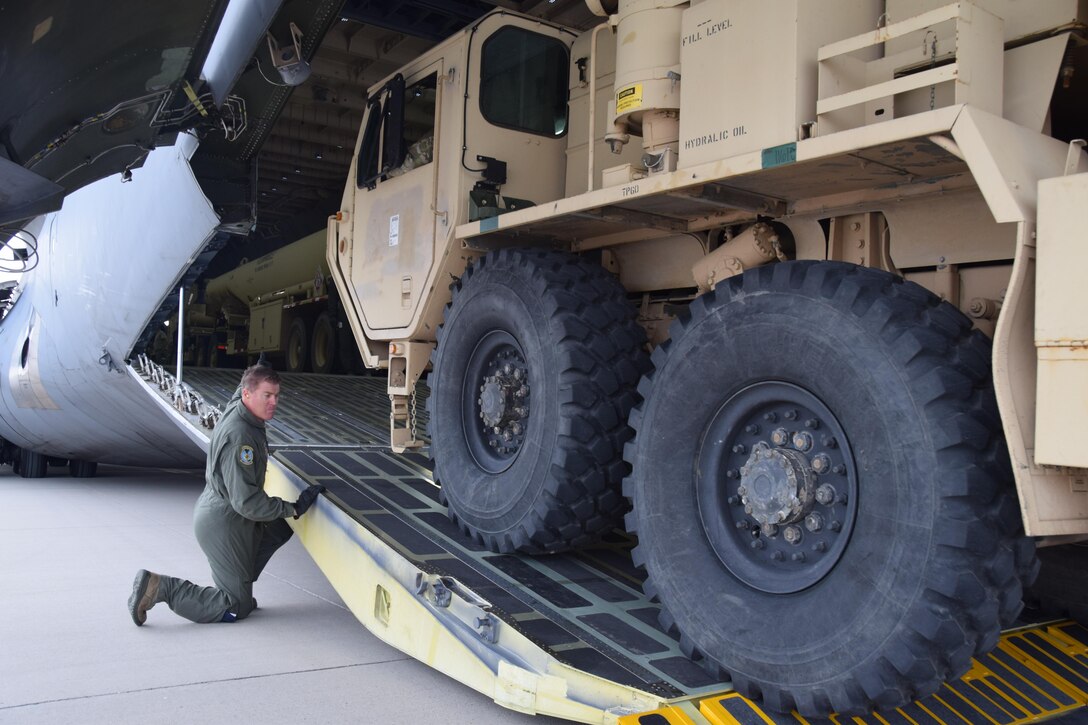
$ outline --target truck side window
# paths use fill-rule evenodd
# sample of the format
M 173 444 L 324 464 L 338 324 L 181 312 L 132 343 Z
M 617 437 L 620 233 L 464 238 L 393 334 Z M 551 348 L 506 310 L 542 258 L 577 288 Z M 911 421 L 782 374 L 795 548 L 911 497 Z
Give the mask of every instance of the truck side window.
M 380 181 L 400 175 L 414 168 L 428 164 L 432 161 L 434 144 L 437 73 L 433 73 L 407 86 L 399 74 L 369 100 L 367 115 L 357 168 L 357 187 L 374 188 Z
M 482 48 L 481 63 L 480 109 L 485 119 L 495 125 L 551 137 L 562 136 L 567 131 L 568 71 L 568 52 L 566 46 L 558 40 L 516 27 L 504 27 L 486 40 Z
M 379 94 L 369 100 L 368 105 L 368 114 L 357 165 L 357 186 L 361 188 L 365 186 L 373 187 L 374 181 L 378 175 L 378 158 L 379 154 L 382 116 L 381 95 Z
M 402 130 L 402 149 L 404 149 L 404 158 L 402 164 L 388 172 L 386 176 L 393 177 L 430 163 L 433 159 L 434 144 L 437 73 L 433 73 L 420 80 L 409 85 L 404 96 L 404 106 Z

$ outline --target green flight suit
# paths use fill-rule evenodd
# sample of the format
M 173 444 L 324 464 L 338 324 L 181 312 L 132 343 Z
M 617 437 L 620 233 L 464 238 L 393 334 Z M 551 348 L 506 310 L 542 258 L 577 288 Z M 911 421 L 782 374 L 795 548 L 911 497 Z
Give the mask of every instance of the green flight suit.
M 218 622 L 247 616 L 253 608 L 252 586 L 274 552 L 290 538 L 293 532 L 285 519 L 296 515 L 294 504 L 266 494 L 263 489 L 268 456 L 265 423 L 248 411 L 242 403 L 240 387 L 225 410 L 211 438 L 206 468 L 206 486 L 194 509 L 194 525 L 196 537 L 209 562 L 215 587 L 200 587 L 188 581 L 166 576 L 161 577 L 159 596 L 176 613 L 195 622 Z

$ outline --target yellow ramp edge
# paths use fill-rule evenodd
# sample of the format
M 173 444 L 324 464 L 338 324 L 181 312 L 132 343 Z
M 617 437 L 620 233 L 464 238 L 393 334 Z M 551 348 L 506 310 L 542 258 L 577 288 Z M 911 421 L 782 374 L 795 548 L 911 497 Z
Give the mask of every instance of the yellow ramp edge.
M 350 610 L 369 631 L 392 646 L 493 699 L 497 704 L 523 713 L 549 715 L 579 722 L 614 724 L 621 715 L 657 709 L 666 703 L 661 698 L 638 689 L 606 680 L 562 664 L 522 635 L 485 611 L 486 603 L 464 590 L 456 589 L 448 599 L 436 595 L 437 576 L 425 573 L 323 496 L 303 518 L 289 521 L 304 546 Z M 269 462 L 265 490 L 272 495 L 293 501 L 306 484 L 273 458 Z

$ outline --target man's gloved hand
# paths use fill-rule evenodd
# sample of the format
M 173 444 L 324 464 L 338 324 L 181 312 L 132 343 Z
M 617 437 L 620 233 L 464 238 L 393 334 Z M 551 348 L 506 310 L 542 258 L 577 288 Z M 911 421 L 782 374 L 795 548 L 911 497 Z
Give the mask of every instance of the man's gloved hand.
M 309 509 L 320 494 L 326 491 L 326 486 L 318 484 L 309 487 L 303 490 L 294 504 L 296 512 L 294 518 L 299 518 Z

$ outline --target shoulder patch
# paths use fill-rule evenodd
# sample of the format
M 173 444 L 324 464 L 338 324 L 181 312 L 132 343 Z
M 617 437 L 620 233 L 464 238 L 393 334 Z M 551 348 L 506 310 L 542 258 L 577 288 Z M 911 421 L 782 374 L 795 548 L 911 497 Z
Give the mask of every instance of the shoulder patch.
M 251 466 L 254 461 L 254 449 L 248 445 L 242 445 L 239 452 L 239 460 L 242 465 Z

